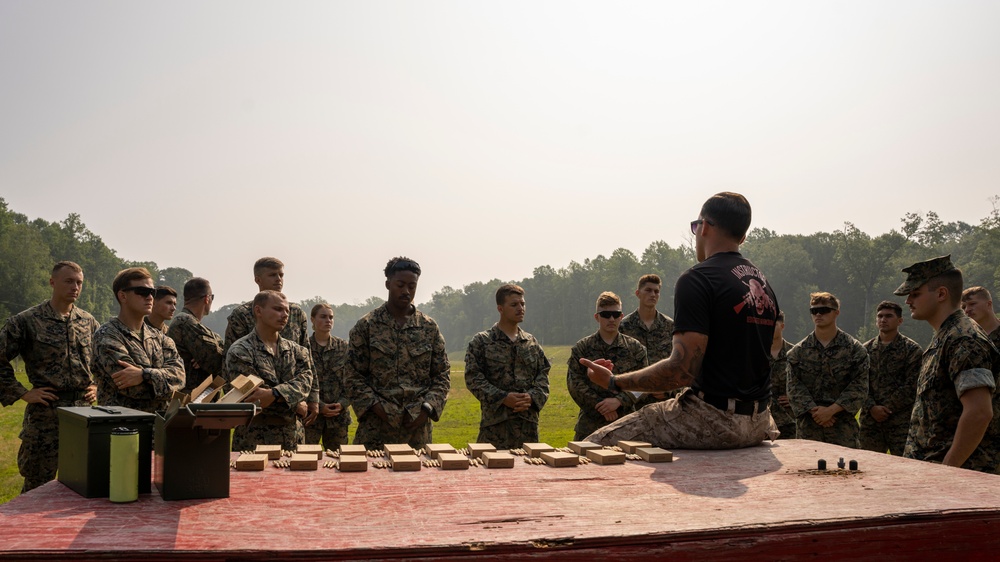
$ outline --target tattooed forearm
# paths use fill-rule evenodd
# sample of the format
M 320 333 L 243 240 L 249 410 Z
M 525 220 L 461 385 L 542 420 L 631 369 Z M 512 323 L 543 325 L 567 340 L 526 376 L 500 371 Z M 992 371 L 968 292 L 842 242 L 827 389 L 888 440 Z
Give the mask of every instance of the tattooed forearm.
M 616 378 L 615 382 L 618 387 L 625 390 L 646 391 L 663 391 L 691 385 L 694 381 L 701 368 L 707 336 L 700 334 L 685 334 L 674 338 L 672 353 L 669 357 L 645 368 Z

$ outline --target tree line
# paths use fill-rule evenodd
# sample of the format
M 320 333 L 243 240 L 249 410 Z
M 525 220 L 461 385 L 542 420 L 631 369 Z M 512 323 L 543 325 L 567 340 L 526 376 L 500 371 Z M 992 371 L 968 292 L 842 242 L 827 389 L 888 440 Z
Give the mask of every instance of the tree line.
M 808 293 L 820 290 L 832 292 L 843 301 L 838 326 L 863 341 L 875 336 L 874 309 L 881 300 L 892 300 L 902 305 L 904 299 L 891 294 L 904 278 L 899 270 L 913 262 L 948 253 L 964 272 L 966 286 L 1000 287 L 1000 197 L 984 203 L 984 218 L 975 226 L 960 221 L 944 223 L 935 212 L 904 214 L 897 229 L 873 237 L 848 222 L 841 229 L 807 235 L 783 235 L 764 227 L 752 229 L 741 251 L 764 271 L 786 315 L 786 339 L 795 343 L 813 329 L 808 311 Z M 673 284 L 681 273 L 696 262 L 692 244 L 673 247 L 662 241 L 654 241 L 639 256 L 625 248 L 561 267 L 538 266 L 528 278 L 474 282 L 459 289 L 446 286 L 431 294 L 430 299 L 417 306 L 438 321 L 450 351 L 462 350 L 474 334 L 491 326 L 498 319 L 493 292 L 504 282 L 514 282 L 525 288 L 528 307 L 524 328 L 546 345 L 568 345 L 595 331 L 594 303 L 601 292 L 610 290 L 621 296 L 626 312 L 637 307 L 633 293 L 637 279 L 645 273 L 657 273 L 664 281 L 659 309 L 673 315 Z M 83 266 L 87 281 L 77 303 L 103 323 L 119 312 L 109 287 L 116 273 L 127 266 L 147 267 L 159 284 L 167 284 L 180 291 L 192 272 L 181 267 L 160 268 L 154 261 L 132 262 L 119 258 L 75 213 L 56 223 L 13 212 L 0 197 L 0 320 L 49 298 L 48 275 L 54 261 L 71 260 Z M 385 301 L 374 295 L 362 303 L 334 305 L 336 319 L 333 334 L 345 338 L 356 320 Z M 905 313 L 902 331 L 925 346 L 932 335 L 927 323 L 912 321 Z M 240 303 L 225 304 L 204 319 L 206 325 L 223 334 L 230 311 Z M 307 312 L 324 297 L 317 296 L 299 303 Z

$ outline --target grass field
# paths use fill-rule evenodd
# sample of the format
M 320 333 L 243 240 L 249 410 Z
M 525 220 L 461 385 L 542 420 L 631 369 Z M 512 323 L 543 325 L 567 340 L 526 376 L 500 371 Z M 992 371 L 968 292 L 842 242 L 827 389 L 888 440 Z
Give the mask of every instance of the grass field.
M 478 434 L 480 414 L 479 403 L 464 386 L 464 352 L 456 352 L 449 355 L 451 362 L 451 391 L 441 421 L 434 425 L 434 441 L 460 447 L 475 441 Z M 564 446 L 572 439 L 578 408 L 569 396 L 565 381 L 567 365 L 570 352 L 570 346 L 546 347 L 546 353 L 552 365 L 550 373 L 550 397 L 540 416 L 540 440 L 558 448 Z M 0 504 L 8 501 L 19 493 L 22 483 L 16 464 L 16 456 L 20 441 L 18 437 L 21 428 L 24 402 L 19 401 L 13 405 L 0 410 Z M 17 377 L 27 386 L 23 369 L 18 368 Z M 349 430 L 352 441 L 356 427 L 356 421 Z

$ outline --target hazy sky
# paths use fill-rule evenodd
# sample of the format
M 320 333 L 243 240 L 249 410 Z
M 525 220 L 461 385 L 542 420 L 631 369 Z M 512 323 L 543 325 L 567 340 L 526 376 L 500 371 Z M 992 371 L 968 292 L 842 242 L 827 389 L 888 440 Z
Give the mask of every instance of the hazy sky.
M 336 304 L 384 295 L 382 267 L 394 255 L 407 254 L 424 266 L 419 303 L 441 288 L 496 278 L 519 281 L 540 265 L 559 267 L 625 246 L 639 255 L 653 239 L 683 245 L 704 198 L 723 189 L 743 192 L 754 207 L 754 224 L 785 234 L 833 231 L 848 221 L 874 235 L 898 226 L 903 213 L 937 211 L 943 220 L 976 223 L 990 212 L 989 198 L 1000 192 L 1000 1 L 603 2 L 64 2 L 0 1 L 0 194 L 16 211 L 54 221 L 74 211 L 123 258 L 184 267 L 212 281 L 219 305 L 253 296 L 252 261 L 273 254 L 286 262 L 286 292 L 294 301 L 320 294 Z

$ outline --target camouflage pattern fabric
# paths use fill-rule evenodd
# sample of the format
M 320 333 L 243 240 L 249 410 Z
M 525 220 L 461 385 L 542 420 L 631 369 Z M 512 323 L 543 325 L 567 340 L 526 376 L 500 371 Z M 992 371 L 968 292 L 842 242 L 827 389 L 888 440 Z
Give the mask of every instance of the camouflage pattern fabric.
M 223 351 L 227 352 L 234 342 L 243 337 L 250 334 L 255 329 L 255 320 L 253 316 L 253 302 L 249 301 L 233 309 L 228 319 Z M 301 307 L 297 304 L 289 302 L 289 316 L 287 324 L 280 332 L 281 337 L 308 348 L 308 317 Z
M 399 328 L 385 304 L 361 318 L 350 331 L 348 358 L 345 381 L 354 411 L 360 418 L 354 442 L 364 444 L 370 449 L 379 449 L 386 443 L 408 443 L 416 449 L 432 442 L 432 421 L 439 420 L 445 406 L 450 385 L 450 367 L 445 348 L 445 341 L 435 321 L 416 309 Z M 403 425 L 419 417 L 425 402 L 430 406 L 431 412 L 423 427 L 408 431 Z M 369 410 L 378 401 L 387 414 L 388 424 Z
M 173 392 L 182 389 L 185 383 L 185 374 L 183 364 L 173 341 L 158 330 L 143 323 L 138 333 L 133 332 L 117 318 L 113 318 L 98 329 L 94 336 L 93 374 L 97 384 L 97 402 L 103 406 L 121 406 L 151 413 L 163 408 Z M 120 389 L 114 383 L 111 375 L 123 369 L 119 360 L 144 369 L 143 382 L 136 386 Z
M 346 393 L 344 377 L 348 350 L 347 341 L 331 335 L 329 345 L 321 346 L 312 334 L 309 339 L 311 355 L 313 363 L 314 382 L 309 401 L 324 404 L 340 403 L 342 407 L 341 413 L 337 416 L 330 418 L 320 415 L 313 424 L 305 428 L 306 443 L 314 444 L 319 443 L 322 437 L 325 448 L 335 449 L 341 444 L 346 444 L 349 426 L 352 421 L 349 409 L 350 402 Z
M 889 451 L 892 455 L 902 455 L 906 444 L 912 407 L 916 397 L 916 387 L 921 365 L 922 349 L 916 342 L 899 333 L 889 344 L 882 344 L 878 336 L 866 342 L 864 346 L 870 356 L 869 394 L 862 408 L 860 419 L 860 444 L 863 449 L 881 452 Z M 872 416 L 869 410 L 876 405 L 887 407 L 892 413 L 887 420 L 878 423 Z
M 169 323 L 165 322 L 160 326 L 154 326 L 147 315 L 143 320 L 145 325 L 151 328 L 159 331 L 165 335 L 167 335 L 169 327 Z
M 674 320 L 658 311 L 651 327 L 647 328 L 639 315 L 640 311 L 636 310 L 624 317 L 619 327 L 620 332 L 637 340 L 646 348 L 648 364 L 653 364 L 670 356 L 672 349 L 672 338 L 674 330 Z
M 221 337 L 202 323 L 186 308 L 175 314 L 166 335 L 173 340 L 185 367 L 186 379 L 183 391 L 189 393 L 208 377 L 215 376 L 224 376 L 225 355 L 223 349 L 223 341 Z M 194 368 L 194 363 L 198 363 L 198 368 Z
M 60 393 L 60 399 L 47 406 L 40 404 L 27 404 L 25 408 L 17 460 L 19 471 L 24 478 L 22 493 L 39 486 L 55 478 L 58 464 L 58 418 L 56 408 L 64 406 L 89 406 L 91 402 L 83 400 L 85 391 L 92 383 L 91 369 L 92 337 L 100 325 L 90 314 L 75 306 L 65 319 L 46 302 L 10 317 L 0 332 L 0 401 L 5 407 L 13 404 L 28 391 L 16 378 L 11 361 L 19 355 L 24 362 L 27 377 L 32 388 L 51 387 Z
M 747 416 L 721 410 L 701 400 L 690 388 L 685 388 L 677 397 L 653 404 L 604 426 L 585 439 L 608 447 L 622 440 L 635 440 L 649 442 L 654 446 L 670 449 L 733 449 L 759 445 L 766 439 L 776 439 L 778 432 L 768 409 Z
M 798 439 L 811 439 L 858 449 L 859 425 L 854 417 L 863 405 L 868 393 L 869 356 L 863 345 L 847 333 L 838 329 L 837 334 L 827 347 L 822 346 L 815 337 L 815 332 L 811 333 L 788 352 L 787 393 L 793 413 L 796 417 L 796 430 Z M 837 403 L 846 410 L 836 415 L 834 427 L 824 428 L 814 422 L 809 412 L 812 407 L 827 406 Z
M 989 339 L 998 350 L 1000 350 L 1000 326 L 988 334 Z
M 281 401 L 276 400 L 254 417 L 249 425 L 235 428 L 231 447 L 233 451 L 252 450 L 259 444 L 280 444 L 284 449 L 293 450 L 297 444 L 304 443 L 304 431 L 295 409 L 298 404 L 307 400 L 312 389 L 314 378 L 310 353 L 308 349 L 282 337 L 278 337 L 276 353 L 272 354 L 254 329 L 250 334 L 241 338 L 234 343 L 226 355 L 226 375 L 230 381 L 241 375 L 256 375 L 264 381 L 262 388 L 277 390 L 282 397 Z
M 596 409 L 597 404 L 607 398 L 616 398 L 622 403 L 617 411 L 619 418 L 632 413 L 635 407 L 635 395 L 628 391 L 613 393 L 591 382 L 587 376 L 585 367 L 578 362 L 582 358 L 593 360 L 602 358 L 610 360 L 614 365 L 613 373 L 618 374 L 630 372 L 648 365 L 646 350 L 639 341 L 620 333 L 610 345 L 605 343 L 599 331 L 578 341 L 572 349 L 567 371 L 567 384 L 570 395 L 580 408 L 575 429 L 575 440 L 581 440 L 609 422 Z
M 465 360 L 465 379 L 467 388 L 480 402 L 481 416 L 479 442 L 489 442 L 499 449 L 521 448 L 525 442 L 537 442 L 539 413 L 548 399 L 549 387 L 548 375 L 551 365 L 534 336 L 518 328 L 516 341 L 512 341 L 500 328 L 497 323 L 490 330 L 477 333 L 468 344 Z M 510 392 L 530 394 L 533 403 L 527 410 L 515 413 L 502 402 Z
M 770 365 L 771 397 L 769 407 L 772 417 L 780 433 L 779 439 L 796 439 L 796 429 L 795 418 L 789 406 L 781 406 L 778 401 L 778 397 L 786 394 L 787 382 L 787 354 L 793 346 L 788 342 L 782 339 L 782 346 L 776 358 L 769 353 L 768 360 Z
M 941 463 L 951 446 L 962 410 L 962 406 L 955 384 L 958 374 L 971 369 L 986 369 L 992 373 L 995 386 L 1000 366 L 1000 355 L 981 328 L 960 310 L 950 315 L 940 326 L 923 355 L 917 386 L 917 393 L 911 416 L 910 431 L 904 453 L 904 457 Z M 993 419 L 980 443 L 961 468 L 996 473 L 1000 465 L 1000 394 L 994 388 L 992 400 Z

